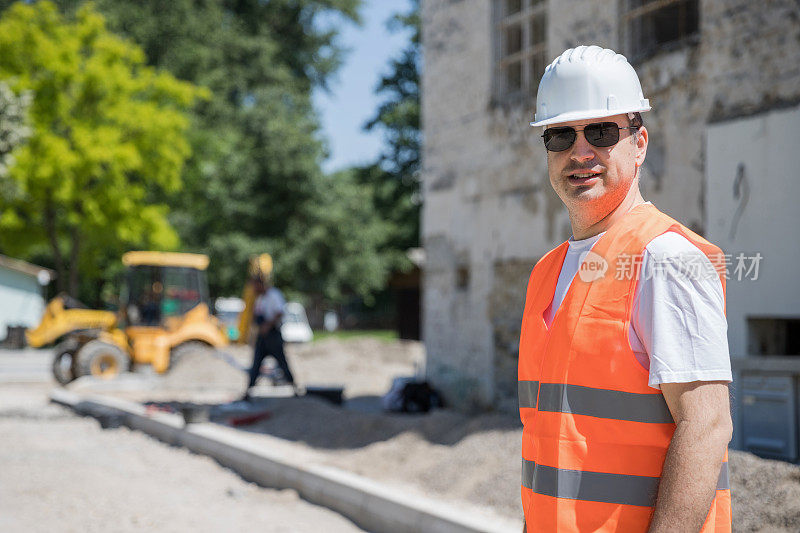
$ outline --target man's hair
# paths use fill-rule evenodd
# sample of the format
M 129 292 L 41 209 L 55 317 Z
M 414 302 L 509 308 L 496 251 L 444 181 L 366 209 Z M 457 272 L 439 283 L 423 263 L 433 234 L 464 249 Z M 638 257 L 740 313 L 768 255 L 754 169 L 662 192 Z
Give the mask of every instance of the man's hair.
M 633 113 L 627 113 L 630 128 L 636 128 L 636 129 L 631 136 L 632 141 L 635 145 L 638 139 L 639 130 L 643 125 L 643 120 L 640 112 L 635 112 Z

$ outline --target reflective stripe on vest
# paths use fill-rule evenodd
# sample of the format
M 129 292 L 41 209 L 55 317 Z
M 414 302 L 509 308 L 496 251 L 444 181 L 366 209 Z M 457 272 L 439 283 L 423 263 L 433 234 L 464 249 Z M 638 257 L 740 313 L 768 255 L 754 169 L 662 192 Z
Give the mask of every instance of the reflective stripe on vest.
M 537 394 L 539 411 L 567 413 L 602 418 L 648 423 L 672 423 L 673 419 L 662 394 L 642 394 L 565 384 L 544 383 L 540 384 L 536 381 L 519 381 L 519 408 L 537 408 Z
M 542 465 L 522 459 L 522 486 L 538 494 L 560 498 L 639 506 L 651 506 L 655 505 L 660 477 L 652 477 L 561 469 Z M 729 490 L 728 462 L 723 462 L 716 488 L 718 490 Z
M 518 388 L 519 408 L 535 408 L 537 399 L 539 385 L 539 381 L 518 381 Z

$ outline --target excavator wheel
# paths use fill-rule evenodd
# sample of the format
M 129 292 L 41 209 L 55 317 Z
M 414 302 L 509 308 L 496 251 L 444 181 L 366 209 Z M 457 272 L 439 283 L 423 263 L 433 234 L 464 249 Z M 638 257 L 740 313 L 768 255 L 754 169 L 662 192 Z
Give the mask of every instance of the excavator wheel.
M 76 368 L 78 376 L 89 375 L 105 379 L 112 379 L 116 377 L 121 373 L 129 370 L 130 364 L 129 356 L 121 349 L 117 346 L 100 340 L 91 340 L 78 350 L 76 354 Z
M 54 348 L 54 356 L 52 365 L 52 369 L 54 377 L 59 384 L 65 385 L 76 379 L 75 368 L 75 353 L 80 346 L 76 340 L 69 338 L 57 344 Z

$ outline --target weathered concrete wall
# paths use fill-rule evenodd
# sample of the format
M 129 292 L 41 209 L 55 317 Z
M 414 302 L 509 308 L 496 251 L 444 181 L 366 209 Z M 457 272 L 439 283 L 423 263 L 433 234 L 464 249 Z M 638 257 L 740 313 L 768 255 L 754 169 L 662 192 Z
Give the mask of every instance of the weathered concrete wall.
M 800 105 L 790 109 L 782 109 L 710 125 L 706 131 L 706 188 L 716 192 L 706 197 L 707 238 L 731 254 L 727 287 L 727 313 L 729 347 L 734 357 L 748 352 L 748 318 L 800 318 L 800 287 L 794 266 L 800 264 L 800 251 L 794 231 L 800 224 L 800 212 L 796 206 L 800 195 L 800 182 L 796 177 L 798 139 L 800 135 Z M 773 334 L 771 340 L 778 345 L 781 341 Z M 751 259 L 760 253 L 761 259 Z M 743 193 L 735 196 L 736 189 Z M 740 263 L 739 254 L 745 257 Z
M 518 336 L 527 276 L 538 258 L 572 234 L 566 211 L 550 187 L 539 130 L 527 126 L 533 114 L 533 102 L 511 105 L 495 102 L 492 91 L 494 66 L 492 2 L 485 0 L 422 0 L 424 59 L 422 106 L 424 135 L 423 178 L 425 199 L 422 236 L 429 263 L 425 270 L 423 336 L 427 347 L 429 380 L 443 389 L 453 403 L 465 407 L 512 405 L 515 385 L 514 338 Z M 691 44 L 662 52 L 635 65 L 654 111 L 643 115 L 651 137 L 641 185 L 645 198 L 701 234 L 707 225 L 704 206 L 705 132 L 708 124 L 800 102 L 800 7 L 795 0 L 756 2 L 741 0 L 706 0 L 701 3 L 701 36 Z M 596 44 L 624 52 L 618 0 L 548 0 L 548 52 L 551 60 L 569 46 Z

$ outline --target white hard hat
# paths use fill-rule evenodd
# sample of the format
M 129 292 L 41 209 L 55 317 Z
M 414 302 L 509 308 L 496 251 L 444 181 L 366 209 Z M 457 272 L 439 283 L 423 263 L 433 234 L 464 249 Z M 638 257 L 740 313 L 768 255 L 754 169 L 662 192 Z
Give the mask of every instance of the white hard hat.
M 565 51 L 547 67 L 538 88 L 535 117 L 530 126 L 543 126 L 555 123 L 604 117 L 621 114 L 650 111 L 649 100 L 644 98 L 637 74 L 624 56 L 609 49 L 604 49 L 597 46 L 580 46 Z

